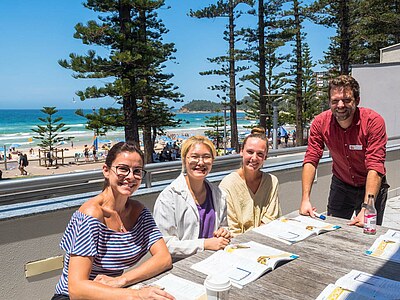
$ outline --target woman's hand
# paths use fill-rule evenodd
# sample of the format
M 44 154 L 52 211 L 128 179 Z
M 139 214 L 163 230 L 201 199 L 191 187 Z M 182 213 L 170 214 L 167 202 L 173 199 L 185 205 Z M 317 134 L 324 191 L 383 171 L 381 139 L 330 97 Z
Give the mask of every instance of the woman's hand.
M 223 237 L 214 237 L 212 238 L 205 239 L 204 244 L 204 249 L 209 250 L 217 250 L 224 249 L 229 243 L 230 241 L 231 240 Z
M 157 287 L 148 286 L 140 289 L 136 290 L 136 295 L 140 300 L 155 299 L 167 299 L 174 300 L 175 298 L 171 295 L 162 289 Z
M 120 287 L 124 287 L 126 284 L 127 283 L 125 278 L 123 277 L 112 277 L 105 275 L 100 274 L 95 277 L 94 281 L 111 287 L 115 287 L 119 288 Z
M 225 228 L 221 228 L 223 227 L 220 228 L 213 233 L 214 237 L 222 237 L 226 239 L 229 239 L 229 241 L 232 237 L 231 233 Z

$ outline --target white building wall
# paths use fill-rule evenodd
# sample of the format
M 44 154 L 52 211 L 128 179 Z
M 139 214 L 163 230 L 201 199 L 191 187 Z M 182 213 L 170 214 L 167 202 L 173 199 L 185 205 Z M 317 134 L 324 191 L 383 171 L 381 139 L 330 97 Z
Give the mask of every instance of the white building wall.
M 400 62 L 400 44 L 397 44 L 392 46 L 384 48 L 380 50 L 380 63 L 387 63 L 396 62 Z
M 389 137 L 400 136 L 400 63 L 393 63 L 389 64 L 358 65 L 352 67 L 352 76 L 360 83 L 360 106 L 371 108 L 381 114 L 385 120 L 387 129 L 387 133 Z

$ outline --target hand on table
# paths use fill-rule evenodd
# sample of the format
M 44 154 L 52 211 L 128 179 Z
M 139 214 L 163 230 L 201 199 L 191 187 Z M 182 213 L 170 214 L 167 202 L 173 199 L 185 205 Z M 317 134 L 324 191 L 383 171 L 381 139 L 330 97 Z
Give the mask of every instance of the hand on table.
M 157 287 L 148 286 L 137 290 L 136 291 L 139 300 L 156 299 L 166 299 L 175 300 L 175 298 L 171 295 L 162 289 Z
M 316 208 L 312 206 L 310 201 L 303 201 L 301 204 L 299 211 L 300 214 L 303 215 L 309 215 L 313 217 L 314 217 L 314 211 L 316 211 Z
M 351 226 L 354 225 L 360 227 L 364 227 L 364 213 L 365 209 L 361 209 L 361 210 L 356 217 L 353 218 L 353 219 L 347 224 Z
M 232 237 L 231 233 L 226 229 L 221 227 L 222 228 L 220 228 L 213 233 L 214 237 L 222 237 L 227 239 L 231 239 Z
M 205 239 L 204 244 L 204 249 L 209 250 L 217 250 L 224 249 L 229 243 L 230 241 L 231 240 L 223 237 L 214 237 L 212 238 Z

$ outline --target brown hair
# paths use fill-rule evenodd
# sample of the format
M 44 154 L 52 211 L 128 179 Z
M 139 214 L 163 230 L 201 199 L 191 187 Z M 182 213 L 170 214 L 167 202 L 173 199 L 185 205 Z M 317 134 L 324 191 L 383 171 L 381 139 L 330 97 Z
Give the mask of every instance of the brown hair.
M 251 132 L 244 140 L 241 146 L 241 150 L 243 150 L 246 143 L 249 138 L 258 138 L 266 142 L 267 148 L 267 153 L 268 151 L 268 140 L 266 136 L 266 132 L 264 128 L 262 127 L 254 127 L 251 131 Z
M 135 145 L 135 144 L 123 142 L 120 142 L 112 146 L 108 153 L 105 161 L 105 165 L 110 169 L 114 161 L 118 155 L 119 154 L 123 152 L 128 152 L 137 153 L 140 155 L 142 162 L 144 168 L 144 155 L 140 148 Z M 106 177 L 103 186 L 103 190 L 109 186 L 109 181 Z
M 329 81 L 328 90 L 329 99 L 330 101 L 331 90 L 334 88 L 341 87 L 345 88 L 348 87 L 352 90 L 353 94 L 355 100 L 359 99 L 360 93 L 360 89 L 359 84 L 352 76 L 348 75 L 341 75 L 335 78 L 334 78 Z

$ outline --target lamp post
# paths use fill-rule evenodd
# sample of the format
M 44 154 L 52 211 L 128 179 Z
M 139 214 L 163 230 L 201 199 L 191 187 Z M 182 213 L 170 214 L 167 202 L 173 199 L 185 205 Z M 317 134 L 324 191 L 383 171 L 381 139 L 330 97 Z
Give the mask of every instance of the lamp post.
M 226 155 L 227 143 L 227 132 L 226 119 L 227 121 L 226 111 L 227 105 L 228 105 L 226 101 L 227 97 L 226 96 L 222 96 L 222 97 L 218 94 L 217 93 L 217 97 L 221 99 L 222 100 L 221 104 L 222 104 L 224 111 L 224 126 L 223 137 L 224 151 L 224 155 Z
M 277 97 L 276 99 L 272 101 L 273 111 L 273 149 L 277 149 L 277 139 L 278 121 L 278 106 L 279 102 L 283 96 L 283 94 L 267 94 L 263 96 L 270 97 Z

